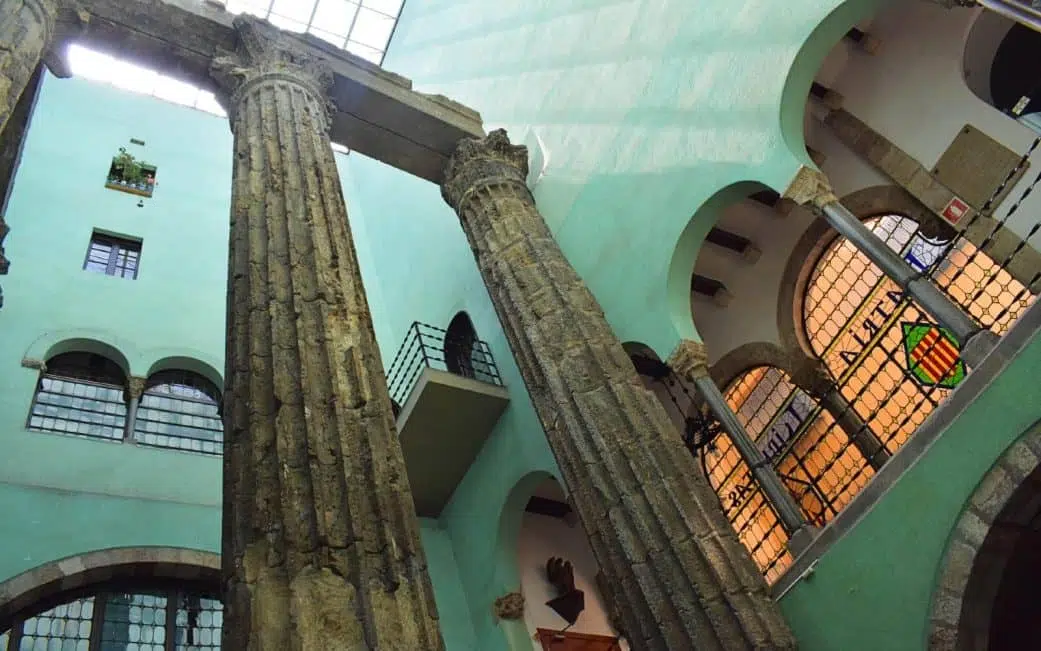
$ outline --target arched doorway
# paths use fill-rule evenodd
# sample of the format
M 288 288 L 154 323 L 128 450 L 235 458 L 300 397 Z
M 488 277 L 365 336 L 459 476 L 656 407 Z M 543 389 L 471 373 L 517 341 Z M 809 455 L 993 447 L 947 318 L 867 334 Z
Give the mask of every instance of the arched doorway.
M 537 486 L 525 505 L 517 540 L 517 564 L 524 603 L 524 623 L 537 649 L 548 651 L 620 651 L 629 647 L 618 635 L 612 623 L 607 604 L 601 593 L 601 583 L 598 578 L 599 568 L 585 534 L 568 502 L 563 488 L 557 480 L 549 477 Z
M 950 539 L 933 600 L 929 651 L 1017 651 L 1041 647 L 1041 600 L 1037 596 L 1037 586 L 1041 581 L 1041 465 L 1041 430 L 1036 427 L 1008 449 L 982 481 L 970 499 Z

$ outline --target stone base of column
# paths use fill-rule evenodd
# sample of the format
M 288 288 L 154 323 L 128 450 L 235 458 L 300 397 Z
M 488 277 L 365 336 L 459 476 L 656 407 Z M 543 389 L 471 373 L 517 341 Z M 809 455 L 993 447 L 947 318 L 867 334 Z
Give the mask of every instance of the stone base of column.
M 960 351 L 962 359 L 972 368 L 978 367 L 982 362 L 996 346 L 1000 339 L 998 335 L 989 330 L 981 330 L 971 337 L 964 343 Z

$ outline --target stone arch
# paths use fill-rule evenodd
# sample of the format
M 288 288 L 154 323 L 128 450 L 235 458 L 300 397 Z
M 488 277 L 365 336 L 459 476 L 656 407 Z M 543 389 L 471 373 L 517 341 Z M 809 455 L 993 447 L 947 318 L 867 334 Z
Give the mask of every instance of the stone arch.
M 781 369 L 788 370 L 790 364 L 789 355 L 778 345 L 768 342 L 748 342 L 728 352 L 715 362 L 710 369 L 710 375 L 715 383 L 725 392 L 732 383 L 746 372 L 760 366 L 773 366 Z
M 1036 425 L 1006 450 L 977 486 L 965 505 L 948 541 L 933 593 L 929 623 L 928 651 L 983 651 L 987 649 L 992 610 L 1003 580 L 1003 571 L 1014 553 L 1017 543 L 1041 510 L 1041 423 Z
M 102 331 L 85 329 L 81 330 L 69 330 L 53 331 L 42 334 L 30 344 L 23 356 L 23 366 L 39 366 L 47 360 L 59 354 L 71 352 L 85 352 L 98 354 L 108 358 L 121 367 L 127 377 L 141 373 L 137 367 L 138 351 L 128 342 L 118 339 Z
M 174 355 L 162 358 L 156 361 L 149 367 L 146 377 L 150 377 L 162 371 L 173 370 L 187 371 L 198 374 L 212 383 L 216 387 L 223 392 L 224 384 L 222 374 L 211 364 L 194 357 Z
M 496 570 L 495 579 L 501 591 L 519 590 L 520 580 L 517 564 L 517 542 L 526 505 L 537 487 L 547 480 L 559 480 L 552 474 L 544 470 L 534 470 L 521 477 L 514 485 L 507 496 L 501 509 L 499 518 L 496 551 Z
M 851 28 L 876 13 L 888 3 L 894 3 L 898 0 L 844 0 L 817 24 L 797 52 L 786 76 L 781 96 L 779 117 L 782 136 L 792 155 L 805 165 L 814 166 L 807 153 L 804 132 L 804 122 L 807 99 L 814 79 L 829 53 Z
M 668 310 L 678 338 L 700 341 L 692 313 L 691 280 L 700 250 L 708 233 L 719 219 L 724 209 L 759 192 L 770 191 L 769 187 L 758 181 L 747 180 L 733 183 L 717 191 L 697 209 L 680 235 L 674 248 L 668 269 L 666 295 Z
M 818 218 L 808 227 L 791 252 L 783 274 L 778 298 L 777 323 L 782 349 L 793 352 L 800 350 L 813 357 L 813 352 L 806 337 L 800 316 L 807 286 L 810 276 L 827 249 L 840 235 L 822 218 Z M 856 191 L 842 198 L 842 204 L 861 220 L 867 220 L 883 214 L 897 214 L 910 219 L 918 224 L 924 234 L 930 237 L 949 237 L 954 233 L 938 217 L 902 188 L 894 185 L 878 185 Z
M 162 547 L 124 547 L 92 551 L 43 564 L 0 583 L 0 631 L 7 630 L 14 618 L 27 609 L 68 592 L 114 579 L 130 578 L 171 579 L 204 583 L 219 587 L 220 555 L 213 552 L 182 548 Z

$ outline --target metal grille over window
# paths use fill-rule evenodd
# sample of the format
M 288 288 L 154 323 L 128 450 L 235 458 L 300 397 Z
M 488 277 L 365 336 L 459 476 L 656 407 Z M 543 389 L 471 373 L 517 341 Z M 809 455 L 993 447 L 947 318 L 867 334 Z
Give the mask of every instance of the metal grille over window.
M 123 440 L 127 413 L 124 389 L 125 381 L 122 370 L 114 363 L 104 357 L 88 353 L 68 353 L 51 358 L 48 369 L 40 378 L 27 423 L 28 429 L 115 440 Z
M 149 381 L 138 408 L 134 434 L 134 440 L 144 445 L 185 450 L 218 455 L 223 454 L 223 426 L 219 413 L 219 392 L 211 383 L 194 373 L 175 371 L 164 371 L 153 376 Z
M 861 491 L 876 471 L 864 450 L 865 441 L 875 441 L 888 456 L 896 452 L 967 374 L 968 370 L 960 357 L 958 341 L 909 299 L 900 288 L 850 243 L 841 238 L 830 244 L 814 267 L 804 294 L 803 329 L 813 354 L 823 362 L 828 387 L 818 387 L 811 398 L 781 368 L 761 367 L 748 371 L 729 387 L 725 396 L 740 421 L 755 440 L 811 523 L 823 527 Z M 913 221 L 898 215 L 882 215 L 867 222 L 870 228 L 917 270 L 931 271 L 939 287 L 987 327 L 1002 334 L 1034 299 L 1023 286 L 967 241 L 949 242 L 926 238 Z M 784 546 L 788 538 L 725 432 L 702 454 L 706 470 L 736 531 L 770 581 L 777 578 L 792 561 Z M 979 292 L 981 285 L 994 291 Z
M 179 590 L 157 590 L 136 592 L 99 592 L 92 596 L 76 599 L 16 622 L 12 628 L 0 635 L 0 651 L 219 651 L 223 616 L 222 603 L 211 595 Z
M 136 279 L 142 243 L 100 234 L 95 232 L 92 236 L 84 266 L 84 270 L 127 279 Z

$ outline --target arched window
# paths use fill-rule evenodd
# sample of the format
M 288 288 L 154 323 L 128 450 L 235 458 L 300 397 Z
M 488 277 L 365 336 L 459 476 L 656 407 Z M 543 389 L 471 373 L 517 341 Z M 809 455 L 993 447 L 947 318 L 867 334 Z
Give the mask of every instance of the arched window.
M 747 431 L 770 462 L 811 523 L 822 525 L 848 503 L 871 474 L 859 451 L 849 444 L 849 437 L 814 399 L 794 385 L 787 373 L 775 367 L 761 366 L 745 372 L 726 389 L 725 397 Z M 729 437 L 722 432 L 704 452 L 702 458 L 706 474 L 720 498 L 724 511 L 769 581 L 776 579 L 792 560 L 786 549 L 787 535 Z
M 845 239 L 836 237 L 815 262 L 803 294 L 802 329 L 812 353 L 823 361 L 836 384 L 823 405 L 796 387 L 784 370 L 766 366 L 750 370 L 733 382 L 725 394 L 730 406 L 768 459 L 811 523 L 822 527 L 854 498 L 875 472 L 858 444 L 861 433 L 878 439 L 889 453 L 894 453 L 957 384 L 967 371 L 957 357 L 956 343 L 870 261 Z M 961 239 L 950 252 L 947 243 L 925 238 L 914 221 L 898 215 L 882 215 L 866 222 L 870 228 L 918 269 L 933 268 L 937 285 L 985 326 L 1001 333 L 1034 299 L 1024 287 L 971 244 Z M 702 456 L 705 469 L 734 528 L 770 581 L 776 578 L 790 562 L 785 532 L 729 438 L 722 433 Z
M 125 392 L 126 378 L 122 369 L 112 361 L 100 355 L 83 352 L 73 352 L 58 355 L 49 360 L 37 386 L 27 423 L 28 429 L 116 440 L 124 439 L 127 414 L 127 405 Z
M 154 374 L 147 382 L 136 416 L 133 439 L 145 445 L 215 454 L 223 454 L 223 426 L 219 412 L 220 395 L 218 389 L 209 381 L 197 374 L 185 371 L 167 370 Z
M 812 352 L 828 366 L 842 395 L 891 453 L 896 451 L 964 376 L 967 368 L 957 359 L 957 343 L 951 335 L 935 327 L 934 319 L 903 295 L 899 287 L 843 237 L 831 243 L 816 263 L 805 292 L 802 326 Z M 913 220 L 897 215 L 883 215 L 866 222 L 874 232 L 918 270 L 935 266 L 934 280 L 940 288 L 981 323 L 997 332 L 1004 332 L 1033 299 L 1023 286 L 968 242 L 961 240 L 947 253 L 945 243 L 924 237 Z
M 57 605 L 46 604 L 38 611 L 15 621 L 11 629 L 0 635 L 0 651 L 158 651 L 216 651 L 220 649 L 223 609 L 217 594 L 178 587 L 163 587 L 134 589 L 118 586 L 72 595 Z

